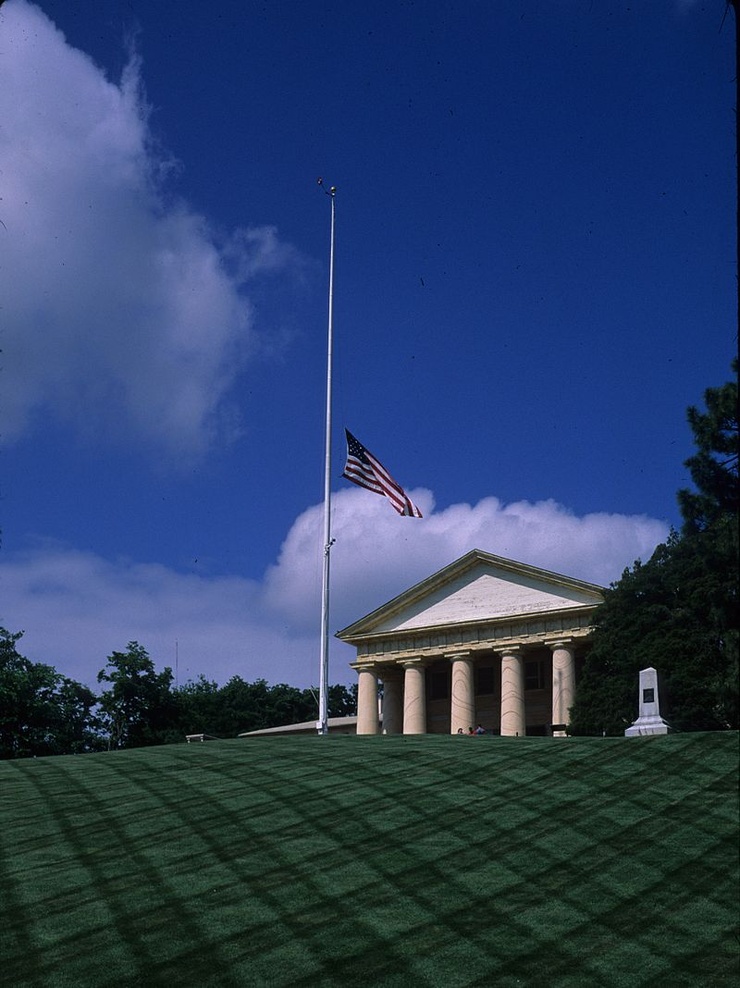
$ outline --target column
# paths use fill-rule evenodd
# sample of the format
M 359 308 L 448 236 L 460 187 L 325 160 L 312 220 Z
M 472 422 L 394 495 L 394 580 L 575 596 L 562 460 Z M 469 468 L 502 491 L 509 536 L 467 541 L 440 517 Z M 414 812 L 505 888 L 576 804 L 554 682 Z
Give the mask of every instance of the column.
M 378 679 L 376 669 L 370 665 L 369 667 L 358 667 L 358 703 L 357 734 L 377 734 L 379 730 L 378 705 Z
M 566 730 L 570 717 L 570 708 L 574 705 L 575 695 L 575 663 L 574 648 L 571 640 L 548 643 L 552 651 L 552 720 L 554 736 L 566 736 Z
M 502 736 L 524 736 L 526 732 L 524 694 L 524 665 L 522 653 L 518 649 L 512 648 L 499 651 L 501 658 L 501 709 L 500 728 Z
M 383 699 L 382 703 L 383 717 L 382 729 L 384 734 L 401 734 L 403 730 L 403 676 L 397 669 L 385 671 L 380 671 L 383 683 Z
M 474 666 L 470 653 L 459 653 L 448 656 L 452 664 L 451 687 L 451 733 L 456 734 L 461 727 L 466 735 L 470 726 L 475 727 L 475 709 Z
M 404 696 L 403 719 L 403 734 L 426 734 L 426 707 L 425 670 L 420 660 L 413 660 L 404 663 Z

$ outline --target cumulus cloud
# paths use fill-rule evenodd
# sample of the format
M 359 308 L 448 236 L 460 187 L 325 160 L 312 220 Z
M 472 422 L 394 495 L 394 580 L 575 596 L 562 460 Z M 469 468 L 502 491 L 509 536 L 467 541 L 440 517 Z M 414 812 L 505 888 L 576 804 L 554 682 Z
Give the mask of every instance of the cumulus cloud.
M 11 630 L 28 629 L 23 652 L 36 661 L 48 661 L 65 674 L 92 684 L 110 651 L 122 649 L 131 638 L 140 641 L 160 666 L 175 664 L 176 641 L 180 682 L 203 675 L 222 684 L 235 675 L 306 686 L 318 680 L 320 604 L 322 507 L 312 505 L 293 523 L 275 563 L 260 582 L 235 576 L 214 578 L 179 573 L 161 565 L 109 560 L 54 544 L 38 546 L 5 559 L 1 568 L 4 606 L 0 619 Z M 504 504 L 494 497 L 433 512 L 433 494 L 420 489 L 409 493 L 427 516 L 421 520 L 398 517 L 384 499 L 352 488 L 334 495 L 331 628 L 340 629 L 475 547 L 602 585 L 615 581 L 636 558 L 646 559 L 668 533 L 664 523 L 642 516 L 595 514 L 578 517 L 554 502 Z M 335 640 L 331 647 L 331 681 L 352 683 L 354 650 Z
M 248 680 L 264 677 L 271 681 L 310 682 L 314 670 L 299 668 L 304 658 L 299 636 L 292 641 L 277 623 L 265 623 L 260 616 L 258 584 L 239 577 L 203 578 L 197 575 L 179 573 L 160 565 L 108 559 L 49 542 L 5 559 L 2 566 L 3 604 L 0 622 L 13 630 L 26 630 L 19 650 L 33 660 L 49 663 L 66 675 L 94 686 L 96 676 L 113 650 L 123 650 L 130 639 L 140 641 L 160 668 L 167 665 L 177 670 L 180 683 L 203 675 L 222 684 L 237 674 Z
M 219 239 L 204 218 L 167 193 L 165 181 L 172 164 L 151 138 L 138 58 L 132 55 L 119 83 L 109 81 L 88 56 L 72 48 L 41 11 L 24 0 L 13 0 L 0 11 L 3 51 L 0 91 L 0 171 L 3 181 L 0 238 L 0 279 L 3 296 L 4 384 L 0 423 L 5 442 L 19 439 L 43 410 L 89 433 L 131 437 L 171 454 L 200 455 L 215 440 L 237 432 L 237 415 L 228 398 L 235 376 L 256 346 L 253 312 L 244 289 L 252 278 L 291 267 L 297 260 L 295 251 L 281 242 L 274 228 L 240 230 Z
M 333 500 L 332 594 L 337 627 L 349 623 L 470 550 L 476 548 L 601 585 L 612 583 L 636 558 L 648 558 L 657 544 L 668 536 L 665 523 L 643 516 L 595 513 L 580 517 L 553 501 L 504 503 L 492 496 L 473 504 L 457 504 L 435 513 L 433 494 L 425 489 L 408 492 L 425 516 L 422 520 L 398 517 L 384 498 L 349 488 L 336 493 Z M 265 604 L 299 631 L 308 628 L 315 612 L 316 586 L 320 578 L 321 506 L 309 508 L 294 523 L 282 547 L 278 561 L 265 576 Z

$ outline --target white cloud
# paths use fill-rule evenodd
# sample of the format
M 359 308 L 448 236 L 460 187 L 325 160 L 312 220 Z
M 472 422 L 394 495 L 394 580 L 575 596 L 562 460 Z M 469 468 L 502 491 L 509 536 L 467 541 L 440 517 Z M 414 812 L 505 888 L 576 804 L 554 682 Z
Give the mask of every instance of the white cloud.
M 129 640 L 139 640 L 159 667 L 178 668 L 180 683 L 202 674 L 222 684 L 236 674 L 250 680 L 263 677 L 271 681 L 309 682 L 314 670 L 301 670 L 300 638 L 295 662 L 292 650 L 293 642 L 276 621 L 272 626 L 260 620 L 259 585 L 239 577 L 204 578 L 175 572 L 160 565 L 120 560 L 110 561 L 56 544 L 47 544 L 7 558 L 0 568 L 3 591 L 3 607 L 0 622 L 11 631 L 26 630 L 19 650 L 34 661 L 48 662 L 64 674 L 94 686 L 97 673 L 112 650 L 124 650 Z
M 3 298 L 4 385 L 0 424 L 5 441 L 17 440 L 30 426 L 36 413 L 44 409 L 88 433 L 137 439 L 171 454 L 200 455 L 216 437 L 227 438 L 236 428 L 236 413 L 227 400 L 234 378 L 256 345 L 252 310 L 243 288 L 250 279 L 297 265 L 296 251 L 281 243 L 274 228 L 236 231 L 220 242 L 204 219 L 183 202 L 168 198 L 161 180 L 172 165 L 151 139 L 136 56 L 132 57 L 119 84 L 110 82 L 88 56 L 68 46 L 63 36 L 39 10 L 24 0 L 11 0 L 0 11 L 3 50 L 0 71 L 0 168 L 3 184 L 0 235 L 0 281 Z
M 337 540 L 332 550 L 332 595 L 336 628 L 347 624 L 474 548 L 603 585 L 613 582 L 636 558 L 648 559 L 656 545 L 668 536 L 667 525 L 649 517 L 596 513 L 579 517 L 552 500 L 535 503 L 523 501 L 506 505 L 491 496 L 474 505 L 458 504 L 436 513 L 432 493 L 422 490 L 408 492 L 426 516 L 421 520 L 401 517 L 392 510 L 385 498 L 348 488 L 334 495 L 332 533 Z M 321 562 L 320 548 L 322 508 L 318 506 L 306 510 L 293 525 L 283 545 L 278 562 L 266 573 L 265 603 L 298 630 L 308 629 L 315 613 Z
M 308 508 L 291 527 L 276 563 L 259 583 L 235 577 L 208 578 L 176 572 L 160 565 L 107 560 L 52 544 L 7 557 L 0 568 L 4 602 L 0 620 L 11 631 L 27 629 L 22 650 L 31 659 L 50 663 L 66 675 L 92 684 L 107 655 L 133 639 L 145 646 L 159 666 L 175 666 L 175 645 L 178 641 L 180 682 L 202 674 L 223 684 L 233 675 L 306 686 L 318 679 L 321 572 L 321 507 Z M 409 492 L 427 517 L 421 520 L 398 517 L 385 499 L 352 488 L 334 495 L 331 629 L 340 629 L 471 549 L 478 548 L 592 582 L 608 585 L 637 558 L 646 559 L 668 532 L 664 523 L 642 516 L 595 514 L 578 517 L 554 502 L 504 504 L 491 496 L 474 505 L 459 504 L 435 514 L 430 491 Z M 332 642 L 331 681 L 352 682 L 353 650 L 339 642 Z

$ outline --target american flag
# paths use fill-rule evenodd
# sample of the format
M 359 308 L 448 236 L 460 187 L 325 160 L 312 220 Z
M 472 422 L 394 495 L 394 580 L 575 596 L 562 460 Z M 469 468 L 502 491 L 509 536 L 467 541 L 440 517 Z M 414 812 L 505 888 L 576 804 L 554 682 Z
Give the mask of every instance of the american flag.
M 344 477 L 357 485 L 387 497 L 397 512 L 403 516 L 422 517 L 421 511 L 409 498 L 401 486 L 394 480 L 383 466 L 349 431 L 345 429 L 347 442 L 347 459 L 343 473 Z

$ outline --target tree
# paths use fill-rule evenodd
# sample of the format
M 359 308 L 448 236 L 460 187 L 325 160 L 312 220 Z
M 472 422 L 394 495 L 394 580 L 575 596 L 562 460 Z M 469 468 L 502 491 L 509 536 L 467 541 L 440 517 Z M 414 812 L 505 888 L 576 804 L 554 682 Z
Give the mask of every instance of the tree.
M 662 715 L 678 730 L 714 730 L 733 726 L 736 719 L 720 685 L 726 679 L 727 661 L 715 632 L 708 623 L 701 590 L 705 577 L 701 560 L 684 539 L 674 532 L 666 543 L 658 546 L 647 564 L 636 562 L 608 592 L 597 613 L 593 644 L 580 678 L 571 723 L 572 733 L 620 735 L 636 718 L 638 671 L 651 665 L 659 671 Z
M 330 685 L 328 691 L 328 717 L 342 717 L 355 715 L 357 711 L 357 683 L 349 688 L 343 685 L 335 684 L 337 685 Z
M 219 685 L 214 681 L 207 680 L 201 673 L 197 680 L 188 682 L 175 690 L 175 694 L 179 713 L 179 720 L 183 734 L 191 734 L 202 733 L 217 737 L 225 736 L 220 718 L 221 702 Z
M 250 684 L 237 675 L 221 687 L 201 676 L 198 680 L 189 683 L 175 691 L 180 714 L 182 733 L 203 733 L 218 737 L 232 737 L 243 732 L 316 720 L 318 716 L 318 700 L 315 691 L 308 689 L 300 690 L 286 684 L 269 685 L 263 678 Z M 328 691 L 328 711 L 330 717 L 348 716 L 356 712 L 356 687 L 349 689 L 342 685 L 332 685 Z
M 100 722 L 95 710 L 99 701 L 96 694 L 86 686 L 61 675 L 56 692 L 56 709 L 60 718 L 55 734 L 56 746 L 55 754 L 79 754 L 99 750 L 104 747 L 100 731 Z
M 718 527 L 723 530 L 734 528 L 734 534 L 737 539 L 737 516 L 740 508 L 738 478 L 738 434 L 737 383 L 735 379 L 718 388 L 707 388 L 704 397 L 707 410 L 703 413 L 693 406 L 688 409 L 687 415 L 697 448 L 696 453 L 685 462 L 697 490 L 682 489 L 678 493 L 679 504 L 684 521 L 684 533 L 690 535 L 711 531 Z M 735 359 L 732 369 L 737 377 L 738 363 Z
M 9 758 L 85 752 L 95 750 L 101 746 L 93 709 L 97 701 L 94 693 L 85 686 L 61 675 L 51 666 L 31 661 L 18 653 L 17 644 L 23 632 L 13 634 L 0 627 L 0 758 Z
M 177 700 L 171 689 L 173 678 L 172 670 L 168 667 L 158 674 L 146 650 L 137 641 L 130 641 L 125 652 L 113 652 L 108 658 L 106 667 L 98 673 L 97 681 L 111 684 L 100 696 L 101 721 L 108 738 L 108 748 L 127 748 L 159 744 L 181 739 L 182 735 L 179 727 Z
M 738 455 L 737 380 L 705 392 L 706 413 L 690 407 L 688 414 L 697 450 L 686 462 L 696 489 L 677 493 L 684 522 L 680 533 L 673 533 L 666 543 L 657 547 L 648 563 L 636 562 L 607 593 L 604 605 L 598 609 L 593 645 L 581 675 L 571 719 L 571 732 L 619 734 L 636 718 L 638 670 L 652 665 L 659 671 L 662 715 L 678 730 L 737 728 L 738 724 L 738 622 L 737 611 L 738 567 Z
M 272 727 L 299 723 L 316 717 L 316 703 L 310 691 L 302 691 L 286 684 L 269 685 L 263 678 L 249 684 L 238 676 L 234 676 L 217 692 L 217 699 L 210 710 L 211 720 L 202 720 L 202 726 L 195 729 L 222 737 L 232 737 L 244 732 Z
M 735 358 L 732 366 L 734 378 L 720 387 L 707 389 L 704 396 L 706 413 L 689 407 L 688 416 L 698 451 L 686 461 L 696 491 L 680 490 L 678 497 L 684 523 L 682 553 L 691 557 L 694 569 L 693 605 L 703 615 L 708 638 L 713 642 L 716 661 L 713 682 L 717 714 L 727 726 L 738 726 L 738 598 L 740 541 L 738 534 L 738 511 L 740 507 L 740 486 L 738 482 L 738 395 L 737 380 L 738 362 Z
M 34 663 L 19 654 L 16 646 L 23 633 L 12 634 L 0 627 L 0 758 L 87 752 L 107 748 L 128 748 L 180 741 L 189 733 L 203 733 L 218 737 L 233 737 L 242 732 L 309 721 L 317 718 L 317 698 L 314 691 L 281 684 L 271 686 L 263 679 L 248 683 L 236 675 L 222 687 L 202 676 L 173 691 L 173 675 L 170 667 L 158 674 L 145 648 L 135 641 L 129 642 L 125 652 L 113 651 L 96 680 L 108 686 L 98 698 L 91 689 L 58 673 L 52 666 Z M 348 716 L 356 711 L 356 687 L 329 686 L 329 716 Z

